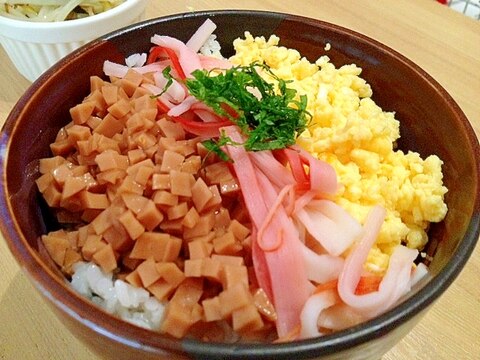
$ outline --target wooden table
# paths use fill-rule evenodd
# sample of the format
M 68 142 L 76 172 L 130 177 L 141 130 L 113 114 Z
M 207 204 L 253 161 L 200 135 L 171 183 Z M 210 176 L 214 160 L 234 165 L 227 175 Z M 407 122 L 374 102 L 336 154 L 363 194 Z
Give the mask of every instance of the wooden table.
M 334 1 L 316 0 L 244 0 L 235 2 L 227 0 L 171 1 L 152 0 L 147 8 L 146 17 L 150 18 L 170 14 L 195 10 L 233 8 L 256 9 L 287 12 L 313 17 L 350 28 L 380 41 L 402 53 L 422 67 L 444 86 L 456 100 L 472 123 L 478 135 L 480 128 L 480 23 L 437 3 L 433 0 Z M 97 359 L 94 354 L 68 332 L 37 295 L 11 255 L 4 241 L 0 239 L 0 360 L 33 359 Z M 384 356 L 383 360 L 404 359 L 480 359 L 480 287 L 478 282 L 480 270 L 480 247 L 477 247 L 461 275 L 410 334 Z M 0 125 L 4 122 L 10 110 L 30 84 L 18 74 L 2 49 L 0 49 Z

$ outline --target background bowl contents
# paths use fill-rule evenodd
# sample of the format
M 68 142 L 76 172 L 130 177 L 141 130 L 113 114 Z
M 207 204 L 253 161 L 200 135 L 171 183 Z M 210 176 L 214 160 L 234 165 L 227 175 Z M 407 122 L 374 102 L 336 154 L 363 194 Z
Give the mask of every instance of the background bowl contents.
M 78 19 L 104 12 L 124 2 L 124 0 L 95 0 L 87 1 L 71 0 L 66 2 L 61 0 L 26 0 L 20 1 L 10 0 L 6 0 L 0 10 L 0 15 L 18 20 L 46 22 L 70 20 Z
M 325 23 L 281 14 L 246 12 L 223 12 L 212 14 L 198 14 L 155 20 L 133 27 L 130 32 L 109 35 L 106 41 L 95 42 L 75 58 L 68 58 L 50 71 L 48 77 L 31 88 L 13 111 L 4 131 L 17 146 L 11 148 L 6 159 L 2 159 L 6 172 L 6 194 L 2 194 L 2 206 L 7 200 L 14 213 L 24 215 L 15 218 L 16 227 L 1 226 L 12 250 L 31 276 L 54 297 L 58 298 L 76 314 L 77 319 L 87 318 L 102 329 L 104 334 L 114 334 L 139 345 L 140 350 L 110 340 L 108 336 L 99 340 L 85 321 L 78 322 L 59 310 L 68 325 L 93 346 L 101 344 L 103 353 L 114 355 L 120 346 L 133 352 L 140 351 L 144 355 L 161 354 L 164 350 L 179 351 L 184 350 L 200 356 L 223 356 L 227 354 L 240 357 L 271 356 L 288 358 L 296 354 L 311 357 L 337 353 L 333 356 L 350 356 L 355 350 L 357 358 L 366 358 L 374 354 L 380 356 L 413 326 L 416 318 L 445 290 L 464 265 L 478 238 L 478 218 L 471 217 L 478 212 L 478 143 L 466 119 L 457 106 L 438 84 L 399 54 L 359 34 Z M 324 338 L 278 345 L 249 346 L 220 344 L 203 344 L 190 340 L 175 342 L 161 335 L 138 329 L 108 315 L 86 303 L 64 285 L 61 275 L 53 277 L 48 257 L 31 259 L 32 253 L 21 249 L 25 245 L 38 250 L 37 237 L 44 232 L 49 217 L 40 220 L 38 203 L 35 197 L 34 177 L 22 171 L 39 158 L 49 156 L 48 146 L 61 126 L 65 125 L 65 117 L 69 109 L 86 95 L 89 83 L 88 75 L 101 75 L 101 66 L 104 60 L 120 62 L 128 55 L 149 49 L 148 39 L 155 33 L 167 34 L 186 40 L 208 15 L 213 17 L 218 25 L 217 35 L 227 55 L 232 52 L 227 47 L 247 29 L 253 33 L 267 36 L 272 33 L 279 35 L 285 46 L 296 48 L 310 59 L 315 59 L 324 52 L 325 43 L 331 43 L 329 55 L 335 64 L 355 63 L 364 69 L 363 76 L 373 87 L 385 90 L 374 94 L 375 101 L 387 109 L 394 109 L 401 122 L 402 139 L 399 144 L 401 148 L 417 150 L 423 155 L 438 154 L 449 166 L 445 168 L 445 184 L 450 190 L 446 198 L 450 211 L 444 223 L 432 226 L 430 232 L 431 246 L 427 251 L 432 260 L 430 267 L 432 278 L 421 282 L 414 290 L 415 294 L 393 310 L 369 322 Z M 62 87 L 61 94 L 54 91 L 56 81 L 63 80 L 80 61 L 84 66 L 82 73 L 74 73 Z M 51 98 L 58 97 L 69 100 L 61 102 L 54 101 L 54 107 L 47 110 L 52 104 L 44 104 L 42 95 L 35 92 L 46 88 Z M 33 116 L 29 109 L 51 116 Z M 235 24 L 240 17 L 245 28 L 239 29 Z M 461 187 L 453 186 L 459 177 L 464 182 Z M 38 134 L 38 141 L 31 143 L 32 134 Z M 381 342 L 377 330 L 379 326 L 383 328 Z M 392 78 L 392 69 L 403 75 Z M 425 133 L 439 140 L 432 143 Z M 354 347 L 362 342 L 362 352 Z M 30 149 L 20 153 L 15 148 Z
M 91 16 L 65 21 L 51 21 L 47 22 L 26 20 L 22 20 L 5 16 L 3 12 L 0 12 L 0 26 L 2 30 L 0 36 L 0 42 L 16 68 L 24 77 L 33 82 L 46 70 L 61 58 L 90 41 L 112 31 L 142 20 L 148 0 L 126 0 L 107 10 Z

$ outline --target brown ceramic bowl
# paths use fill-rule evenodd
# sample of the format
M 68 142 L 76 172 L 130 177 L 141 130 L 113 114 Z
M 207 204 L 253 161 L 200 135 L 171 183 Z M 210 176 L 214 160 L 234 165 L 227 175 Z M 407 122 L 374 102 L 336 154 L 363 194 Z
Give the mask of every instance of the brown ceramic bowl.
M 31 86 L 12 111 L 3 129 L 0 155 L 2 182 L 0 195 L 1 229 L 13 254 L 35 286 L 68 328 L 95 350 L 105 356 L 117 359 L 232 358 L 321 359 L 355 359 L 378 358 L 404 336 L 454 280 L 464 266 L 478 239 L 480 224 L 480 197 L 479 193 L 480 153 L 478 142 L 468 121 L 458 106 L 442 87 L 420 68 L 393 50 L 358 33 L 324 22 L 285 14 L 245 11 L 220 11 L 214 12 L 181 14 L 152 20 L 114 32 L 88 44 L 58 63 Z M 312 61 L 324 52 L 325 43 L 330 43 L 332 49 L 328 54 L 336 65 L 355 63 L 364 69 L 362 75 L 372 85 L 375 100 L 382 108 L 395 111 L 401 123 L 401 148 L 418 151 L 422 156 L 437 154 L 444 162 L 444 181 L 449 190 L 446 196 L 449 211 L 445 221 L 431 227 L 429 252 L 433 257 L 430 266 L 431 277 L 425 279 L 413 289 L 410 297 L 388 312 L 370 321 L 326 337 L 283 344 L 219 344 L 203 343 L 193 340 L 173 340 L 160 334 L 139 328 L 107 314 L 71 290 L 38 248 L 38 237 L 49 229 L 51 221 L 41 207 L 35 185 L 37 159 L 49 156 L 49 145 L 60 127 L 69 121 L 68 109 L 82 100 L 89 89 L 89 75 L 102 75 L 103 60 L 121 61 L 129 54 L 148 50 L 150 36 L 156 33 L 170 35 L 186 40 L 207 17 L 212 17 L 219 27 L 216 33 L 226 56 L 232 52 L 231 42 L 248 30 L 255 35 L 279 35 L 284 46 L 295 48 Z

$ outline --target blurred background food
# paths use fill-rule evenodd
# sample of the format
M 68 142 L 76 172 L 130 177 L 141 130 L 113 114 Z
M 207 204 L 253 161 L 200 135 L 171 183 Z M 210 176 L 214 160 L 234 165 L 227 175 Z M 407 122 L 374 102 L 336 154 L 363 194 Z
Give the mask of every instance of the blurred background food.
M 27 0 L 11 0 L 0 0 L 0 42 L 16 69 L 28 80 L 33 82 L 46 70 L 69 53 L 90 41 L 112 31 L 142 20 L 148 1 L 144 0 Z
M 104 12 L 124 2 L 125 0 L 44 0 L 1 0 L 0 15 L 19 20 L 47 22 L 56 21 L 60 21 L 78 19 L 90 16 Z
M 437 1 L 446 5 L 455 10 L 475 19 L 480 20 L 480 0 L 439 0 Z

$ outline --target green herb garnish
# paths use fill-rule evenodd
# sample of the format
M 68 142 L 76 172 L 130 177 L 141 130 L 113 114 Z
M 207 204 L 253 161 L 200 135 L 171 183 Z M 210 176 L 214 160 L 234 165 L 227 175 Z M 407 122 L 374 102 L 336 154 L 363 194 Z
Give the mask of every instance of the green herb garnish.
M 170 66 L 166 66 L 162 71 L 163 76 L 167 79 L 167 82 L 164 87 L 162 91 L 158 94 L 153 95 L 150 97 L 154 99 L 159 97 L 167 91 L 169 87 L 173 84 L 173 78 L 171 74 L 171 68 Z
M 227 154 L 221 149 L 221 147 L 228 144 L 233 145 L 241 145 L 241 144 L 234 142 L 231 138 L 227 136 L 223 130 L 222 130 L 218 140 L 212 139 L 206 140 L 202 142 L 202 143 L 209 152 L 210 153 L 214 153 L 220 157 L 223 161 L 231 161 L 231 160 Z M 205 158 L 209 155 L 207 153 L 207 155 Z
M 304 94 L 296 100 L 296 90 L 287 87 L 287 82 L 275 75 L 267 65 L 256 62 L 246 66 L 238 66 L 219 73 L 211 71 L 197 70 L 192 73 L 194 79 L 186 79 L 186 85 L 190 93 L 210 107 L 218 114 L 226 117 L 239 126 L 246 137 L 245 148 L 249 151 L 271 150 L 284 148 L 295 144 L 297 134 L 303 132 L 311 115 L 306 111 L 307 99 Z M 219 147 L 230 142 L 221 136 L 218 142 L 208 141 L 206 147 L 219 155 L 221 151 Z M 272 83 L 268 82 L 259 75 L 256 68 L 263 69 L 273 79 Z

